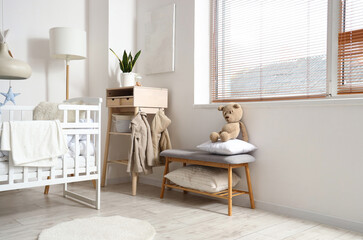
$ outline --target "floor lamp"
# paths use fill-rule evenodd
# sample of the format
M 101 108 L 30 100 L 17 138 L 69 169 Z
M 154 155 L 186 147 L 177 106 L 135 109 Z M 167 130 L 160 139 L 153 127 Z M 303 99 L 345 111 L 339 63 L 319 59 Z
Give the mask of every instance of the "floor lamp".
M 61 59 L 65 60 L 66 64 L 66 99 L 69 99 L 69 64 L 71 60 L 81 60 L 86 58 L 87 46 L 87 41 L 86 32 L 83 30 L 75 28 L 61 27 L 56 27 L 49 30 L 50 40 L 50 56 L 56 59 Z

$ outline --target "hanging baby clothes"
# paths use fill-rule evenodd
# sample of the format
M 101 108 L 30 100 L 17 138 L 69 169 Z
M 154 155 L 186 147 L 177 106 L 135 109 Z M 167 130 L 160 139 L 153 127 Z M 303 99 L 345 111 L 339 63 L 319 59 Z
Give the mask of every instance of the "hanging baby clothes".
M 167 128 L 171 123 L 171 120 L 165 115 L 164 110 L 159 110 L 155 115 L 151 125 L 152 143 L 153 145 L 154 157 L 153 161 L 156 166 L 158 166 L 166 163 L 164 157 L 160 157 L 159 155 L 161 151 L 172 148 L 170 139 L 169 134 Z
M 153 159 L 153 148 L 151 136 L 150 127 L 148 123 L 146 113 L 140 111 L 134 118 L 131 122 L 131 127 L 130 127 L 132 131 L 131 136 L 132 141 L 131 142 L 131 148 L 129 154 L 129 159 L 128 163 L 127 172 L 131 172 L 148 174 L 152 173 Z

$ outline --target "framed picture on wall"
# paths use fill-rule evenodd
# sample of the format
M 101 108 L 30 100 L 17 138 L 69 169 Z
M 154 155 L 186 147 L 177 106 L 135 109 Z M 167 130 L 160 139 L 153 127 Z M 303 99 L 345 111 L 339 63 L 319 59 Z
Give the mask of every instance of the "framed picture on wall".
M 162 73 L 169 72 L 173 72 L 175 67 L 175 63 L 174 59 L 175 55 L 175 3 L 167 6 L 157 9 L 149 13 L 145 26 L 146 33 L 145 36 L 145 73 L 148 74 Z

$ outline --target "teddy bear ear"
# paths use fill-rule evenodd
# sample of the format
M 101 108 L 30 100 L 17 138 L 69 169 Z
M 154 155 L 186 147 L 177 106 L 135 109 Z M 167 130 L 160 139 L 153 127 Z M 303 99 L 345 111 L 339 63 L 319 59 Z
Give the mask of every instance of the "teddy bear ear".
M 219 111 L 223 111 L 224 107 L 223 105 L 219 106 L 218 109 Z
M 236 108 L 240 108 L 242 107 L 238 104 L 234 104 L 233 107 Z

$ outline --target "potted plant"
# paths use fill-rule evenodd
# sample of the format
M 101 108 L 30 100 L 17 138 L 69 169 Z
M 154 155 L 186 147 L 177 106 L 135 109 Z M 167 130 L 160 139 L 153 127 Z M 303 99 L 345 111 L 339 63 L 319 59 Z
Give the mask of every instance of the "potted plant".
M 141 50 L 137 52 L 135 56 L 133 58 L 130 51 L 129 55 L 127 55 L 126 50 L 124 50 L 122 59 L 120 59 L 116 53 L 110 48 L 110 51 L 116 56 L 119 61 L 120 70 L 122 71 L 121 76 L 121 81 L 124 87 L 127 86 L 134 86 L 135 84 L 135 80 L 136 74 L 132 72 L 132 70 L 135 65 L 137 60 L 141 53 Z

